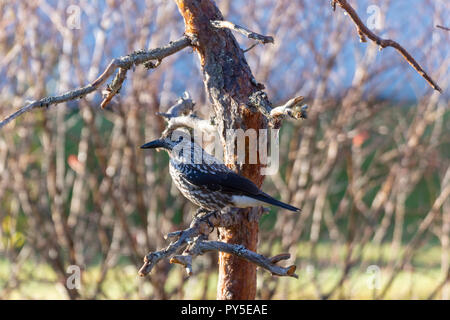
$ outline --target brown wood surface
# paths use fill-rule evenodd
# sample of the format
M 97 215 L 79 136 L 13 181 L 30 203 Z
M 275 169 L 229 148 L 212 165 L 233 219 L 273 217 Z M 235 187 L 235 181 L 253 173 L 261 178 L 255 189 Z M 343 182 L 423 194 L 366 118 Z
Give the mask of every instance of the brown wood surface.
M 215 119 L 224 144 L 226 135 L 226 129 L 231 128 L 253 129 L 266 128 L 267 122 L 260 112 L 251 111 L 247 105 L 249 96 L 262 88 L 257 84 L 248 65 L 243 52 L 230 30 L 215 28 L 210 22 L 214 20 L 223 20 L 222 14 L 212 0 L 175 0 L 185 22 L 185 34 L 196 40 L 194 50 L 198 53 L 202 68 L 204 84 L 215 113 Z M 256 292 L 256 266 L 238 257 L 225 253 L 219 253 L 219 280 L 217 294 L 217 299 L 254 299 Z M 238 213 L 243 215 L 242 223 L 229 228 L 219 228 L 220 240 L 229 243 L 241 244 L 252 251 L 256 251 L 258 239 L 258 220 L 250 218 L 249 210 L 243 209 Z M 259 164 L 246 164 L 232 167 L 261 187 L 263 180 Z M 224 154 L 226 160 L 233 159 L 234 155 Z

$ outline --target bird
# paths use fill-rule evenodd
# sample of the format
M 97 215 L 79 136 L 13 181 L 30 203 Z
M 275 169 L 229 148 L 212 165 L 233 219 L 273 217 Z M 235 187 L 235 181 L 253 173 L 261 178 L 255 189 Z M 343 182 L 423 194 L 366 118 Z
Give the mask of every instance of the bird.
M 222 163 L 216 158 L 204 150 L 200 145 L 183 135 L 174 139 L 172 133 L 172 138 L 168 136 L 164 136 L 159 139 L 144 144 L 139 148 L 144 149 L 162 149 L 168 152 L 170 160 L 169 163 L 169 170 L 172 180 L 183 196 L 202 209 L 200 210 L 213 211 L 219 211 L 227 207 L 244 208 L 259 206 L 263 206 L 268 204 L 295 212 L 300 212 L 300 209 L 280 201 L 272 197 L 261 190 L 249 179 L 236 173 Z

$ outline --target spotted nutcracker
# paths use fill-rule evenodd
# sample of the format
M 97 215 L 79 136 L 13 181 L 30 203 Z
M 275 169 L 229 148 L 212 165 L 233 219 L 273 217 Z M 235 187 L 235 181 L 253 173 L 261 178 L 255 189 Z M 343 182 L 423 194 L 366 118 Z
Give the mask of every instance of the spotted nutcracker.
M 183 195 L 192 202 L 201 208 L 209 211 L 220 210 L 226 207 L 237 207 L 241 208 L 252 207 L 266 204 L 270 204 L 296 212 L 300 212 L 300 209 L 275 199 L 262 191 L 250 180 L 234 172 L 216 158 L 208 153 L 198 144 L 185 137 L 181 136 L 177 139 L 173 139 L 166 137 L 149 142 L 141 146 L 142 149 L 160 148 L 165 150 L 169 153 L 170 159 L 169 171 L 174 183 Z

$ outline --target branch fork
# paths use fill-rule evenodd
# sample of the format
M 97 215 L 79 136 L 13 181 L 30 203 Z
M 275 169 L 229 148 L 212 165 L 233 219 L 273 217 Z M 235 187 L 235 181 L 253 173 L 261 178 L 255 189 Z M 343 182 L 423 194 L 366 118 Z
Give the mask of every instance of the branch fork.
M 277 276 L 286 276 L 298 278 L 295 265 L 284 267 L 278 266 L 277 263 L 290 258 L 290 254 L 285 253 L 269 258 L 248 249 L 242 245 L 208 240 L 208 236 L 214 228 L 225 227 L 238 223 L 242 217 L 236 214 L 232 208 L 229 211 L 219 212 L 214 211 L 206 213 L 199 218 L 195 218 L 187 229 L 170 233 L 165 237 L 173 241 L 165 248 L 155 252 L 151 252 L 144 257 L 144 263 L 139 272 L 140 277 L 148 275 L 157 263 L 163 259 L 168 259 L 171 264 L 179 264 L 184 267 L 188 276 L 193 275 L 193 270 L 192 263 L 194 258 L 209 252 L 223 252 L 230 253 L 257 265 L 262 268 Z

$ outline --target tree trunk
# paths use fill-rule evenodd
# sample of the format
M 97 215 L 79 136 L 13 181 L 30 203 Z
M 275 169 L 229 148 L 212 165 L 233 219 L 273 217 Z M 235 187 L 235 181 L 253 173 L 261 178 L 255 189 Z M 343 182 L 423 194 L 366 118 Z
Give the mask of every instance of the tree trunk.
M 252 112 L 248 106 L 249 96 L 263 88 L 256 82 L 246 61 L 243 51 L 229 29 L 218 29 L 212 26 L 210 20 L 223 20 L 222 14 L 212 0 L 175 0 L 185 22 L 185 34 L 196 40 L 194 50 L 198 53 L 202 69 L 205 88 L 215 112 L 215 120 L 224 145 L 225 144 L 226 130 L 240 128 L 244 130 L 252 128 L 257 131 L 261 128 L 267 128 L 267 120 L 257 111 Z M 219 279 L 217 293 L 217 299 L 254 299 L 256 292 L 256 266 L 230 254 L 220 253 L 219 260 Z M 242 223 L 231 228 L 219 228 L 220 240 L 229 243 L 241 244 L 251 250 L 256 252 L 258 237 L 258 219 L 254 219 L 250 209 L 243 209 L 238 211 L 242 216 Z M 261 187 L 264 178 L 260 173 L 260 164 L 246 164 L 232 167 Z M 228 163 L 235 163 L 235 154 L 228 154 L 225 147 L 224 156 Z

